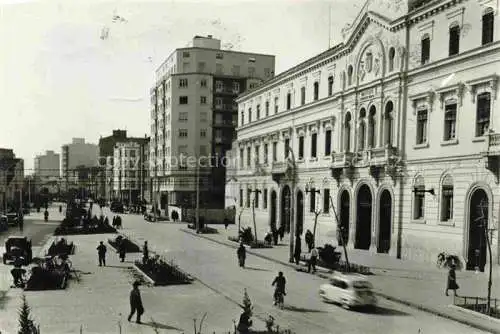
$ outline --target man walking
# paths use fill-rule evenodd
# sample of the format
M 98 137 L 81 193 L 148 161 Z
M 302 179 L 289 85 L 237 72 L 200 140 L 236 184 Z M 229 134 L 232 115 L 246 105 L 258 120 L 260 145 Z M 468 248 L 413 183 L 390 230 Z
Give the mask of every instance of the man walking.
M 311 250 L 310 257 L 308 265 L 308 274 L 311 270 L 311 266 L 314 274 L 316 271 L 316 265 L 319 253 L 318 252 L 317 248 L 312 243 L 312 248 Z
M 104 246 L 103 241 L 100 241 L 100 243 L 97 248 L 98 253 L 99 265 L 100 266 L 106 266 L 105 257 L 107 249 L 105 245 Z
M 144 242 L 143 251 L 143 264 L 146 264 L 149 258 L 149 254 L 148 243 L 147 241 Z
M 240 267 L 244 267 L 245 265 L 246 254 L 246 250 L 244 246 L 243 242 L 241 242 L 239 247 L 237 250 L 237 255 Z
M 139 287 L 140 283 L 136 280 L 133 284 L 133 288 L 130 293 L 130 301 L 131 311 L 128 317 L 128 321 L 130 322 L 135 312 L 137 311 L 136 323 L 141 324 L 141 320 L 140 319 L 142 315 L 144 312 L 144 308 L 142 303 L 142 299 L 140 293 Z

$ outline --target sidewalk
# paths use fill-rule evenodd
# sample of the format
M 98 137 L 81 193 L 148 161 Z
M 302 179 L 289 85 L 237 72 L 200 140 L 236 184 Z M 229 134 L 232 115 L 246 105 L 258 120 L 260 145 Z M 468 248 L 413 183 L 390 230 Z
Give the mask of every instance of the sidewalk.
M 140 286 L 145 312 L 142 318 L 143 326 L 126 320 L 129 310 L 129 296 L 132 282 L 140 277 L 132 267 L 134 260 L 142 257 L 141 253 L 129 253 L 124 263 L 119 262 L 118 256 L 106 241 L 116 235 L 100 235 L 88 235 L 68 236 L 67 240 L 76 244 L 76 254 L 69 257 L 74 267 L 79 273 L 80 281 L 70 280 L 67 290 L 37 291 L 28 291 L 24 292 L 32 311 L 31 314 L 43 333 L 59 334 L 80 333 L 80 325 L 83 329 L 81 333 L 156 333 L 151 323 L 153 319 L 158 323 L 159 333 L 192 333 L 194 317 L 199 322 L 205 312 L 209 313 L 202 327 L 218 333 L 226 333 L 233 326 L 233 320 L 239 317 L 240 310 L 238 306 L 196 281 L 192 284 L 162 287 Z M 19 289 L 10 289 L 0 303 L 1 316 L 0 321 L 0 333 L 17 333 L 18 323 L 18 309 L 23 291 Z M 96 247 L 101 239 L 107 246 L 107 267 L 97 267 Z M 258 322 L 258 328 L 264 328 L 263 323 Z
M 500 333 L 500 320 L 494 320 L 488 317 L 473 314 L 452 305 L 453 301 L 452 292 L 448 298 L 444 294 L 447 274 L 446 270 L 439 269 L 425 264 L 409 261 L 402 261 L 385 255 L 371 255 L 364 251 L 348 249 L 349 262 L 370 267 L 373 275 L 367 276 L 374 286 L 376 291 L 380 296 L 480 329 L 494 333 Z M 457 280 L 460 287 L 459 295 L 466 296 L 486 296 L 488 275 L 484 273 L 477 274 L 469 271 L 458 271 Z M 248 249 L 248 253 L 292 267 L 297 265 L 288 263 L 289 255 L 289 244 L 282 244 L 269 249 Z M 228 240 L 227 236 L 236 236 L 237 226 L 230 225 L 226 231 L 222 225 L 217 227 L 219 234 L 196 234 L 193 230 L 184 229 L 184 231 L 199 237 L 211 240 L 230 247 L 237 248 L 238 244 Z M 498 270 L 493 277 L 492 298 L 500 298 L 498 284 L 500 284 L 500 275 Z M 323 276 L 330 271 L 320 267 L 318 274 Z
M 61 222 L 65 217 L 65 205 L 63 205 L 61 214 L 59 211 L 59 205 L 54 205 L 49 207 L 47 211 L 49 212 L 49 214 L 48 221 L 52 221 Z M 40 212 L 37 212 L 36 209 L 31 209 L 30 214 L 25 214 L 24 216 L 24 220 L 39 220 L 43 221 L 44 220 L 44 216 L 45 208 L 40 208 Z

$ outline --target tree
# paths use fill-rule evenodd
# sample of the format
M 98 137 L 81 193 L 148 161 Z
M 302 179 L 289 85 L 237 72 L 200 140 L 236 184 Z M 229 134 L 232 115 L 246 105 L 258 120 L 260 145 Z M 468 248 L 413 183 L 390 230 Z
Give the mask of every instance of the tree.
M 36 329 L 36 328 L 33 321 L 30 316 L 31 309 L 30 308 L 26 300 L 26 298 L 24 294 L 22 296 L 22 304 L 19 310 L 19 330 L 18 334 L 36 334 L 40 332 Z
M 491 242 L 489 233 L 491 230 L 491 235 L 494 229 L 488 229 L 487 218 L 484 212 L 484 208 L 488 206 L 486 202 L 485 204 L 483 199 L 480 204 L 481 212 L 480 223 L 484 233 L 487 244 L 487 247 L 489 255 L 489 274 L 487 294 L 487 309 L 486 311 L 489 316 L 491 309 L 491 298 L 492 276 L 492 265 L 493 267 L 492 259 Z

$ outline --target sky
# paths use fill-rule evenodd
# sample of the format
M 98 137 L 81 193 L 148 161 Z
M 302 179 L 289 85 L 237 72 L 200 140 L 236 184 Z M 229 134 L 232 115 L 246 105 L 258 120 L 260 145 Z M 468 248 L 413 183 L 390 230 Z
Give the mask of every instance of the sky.
M 47 1 L 0 0 L 0 147 L 14 149 L 16 156 L 25 160 L 26 174 L 31 174 L 35 156 L 49 150 L 60 152 L 62 145 L 71 142 L 73 137 L 83 137 L 88 142 L 97 144 L 100 136 L 109 136 L 113 129 L 126 129 L 131 136 L 145 136 L 150 130 L 149 90 L 153 85 L 154 71 L 175 48 L 188 46 L 194 35 L 211 35 L 233 45 L 233 50 L 276 55 L 276 74 L 281 72 L 327 49 L 329 42 L 329 20 L 331 24 L 331 46 L 341 41 L 340 30 L 355 18 L 365 0 L 231 0 L 99 1 L 93 0 Z M 103 29 L 108 29 L 108 38 L 100 39 Z M 113 22 L 114 14 L 124 19 Z

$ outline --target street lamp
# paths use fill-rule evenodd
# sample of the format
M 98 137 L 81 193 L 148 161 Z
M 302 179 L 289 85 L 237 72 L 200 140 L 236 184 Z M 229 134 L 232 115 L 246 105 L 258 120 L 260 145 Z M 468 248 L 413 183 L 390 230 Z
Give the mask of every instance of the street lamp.
M 316 234 L 317 220 L 320 213 L 320 211 L 317 211 L 316 208 L 316 198 L 315 198 L 314 199 L 314 206 L 313 210 L 315 217 L 313 231 L 313 241 L 315 244 L 316 240 Z M 307 184 L 306 183 L 306 187 L 305 192 L 309 194 L 313 194 L 314 198 L 316 193 L 319 194 L 320 194 L 320 190 L 312 187 L 312 182 L 311 182 Z
M 294 241 L 295 241 L 293 237 L 295 233 L 294 210 L 294 202 L 293 198 L 295 195 L 296 168 L 296 162 L 294 153 L 292 148 L 288 144 L 287 149 L 287 153 L 291 154 L 292 162 L 292 183 L 291 196 L 292 198 L 290 204 L 290 238 L 289 261 L 290 263 L 294 263 Z
M 259 189 L 251 190 L 251 192 L 255 194 L 252 203 L 252 211 L 254 228 L 255 242 L 256 244 L 257 242 L 257 232 L 255 214 L 255 200 L 256 200 L 259 193 L 261 193 L 261 190 Z

